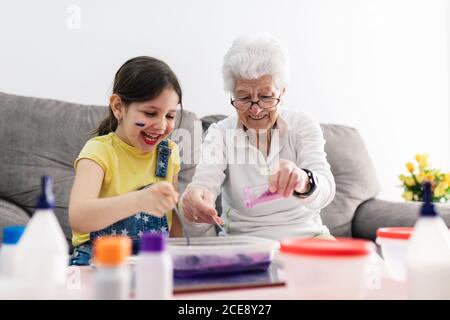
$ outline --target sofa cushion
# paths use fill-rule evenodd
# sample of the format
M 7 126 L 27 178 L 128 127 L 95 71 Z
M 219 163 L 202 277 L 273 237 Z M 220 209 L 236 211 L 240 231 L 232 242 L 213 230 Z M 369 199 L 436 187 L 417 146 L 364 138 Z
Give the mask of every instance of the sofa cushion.
M 12 95 L 0 92 L 0 118 L 2 122 L 0 129 L 0 162 L 2 166 L 0 173 L 0 199 L 9 199 L 24 208 L 30 215 L 33 211 L 40 191 L 42 175 L 51 175 L 54 179 L 54 191 L 56 203 L 55 212 L 62 226 L 67 238 L 71 239 L 71 230 L 69 225 L 67 211 L 69 198 L 74 176 L 73 162 L 99 122 L 106 117 L 109 111 L 105 106 L 85 105 L 61 101 Z M 193 170 L 192 166 L 188 168 L 186 178 L 182 162 L 179 176 L 180 184 L 185 185 L 190 178 Z M 194 114 L 186 111 L 180 127 L 185 127 L 197 118 Z
M 1 149 L 0 158 L 3 168 L 0 174 L 0 198 L 10 199 L 21 206 L 29 213 L 33 212 L 40 191 L 42 175 L 49 175 L 54 178 L 55 212 L 68 239 L 71 235 L 67 213 L 68 199 L 74 176 L 73 162 L 89 136 L 89 132 L 93 130 L 99 120 L 107 114 L 107 108 L 98 106 L 87 106 L 55 100 L 26 97 L 0 93 L 0 117 L 4 123 L 0 128 L 0 135 L 2 139 L 0 143 Z
M 0 243 L 4 242 L 3 241 L 3 228 L 7 226 L 14 225 L 26 225 L 30 218 L 26 211 L 14 204 L 8 201 L 0 199 Z
M 376 196 L 380 189 L 375 170 L 367 150 L 365 144 L 357 130 L 348 126 L 331 124 L 323 124 L 321 125 L 326 142 L 325 146 L 325 150 L 336 184 L 336 195 L 333 201 L 325 208 L 321 212 L 321 216 L 324 224 L 328 226 L 331 232 L 335 236 L 352 236 L 352 225 L 351 223 L 357 208 L 363 202 Z

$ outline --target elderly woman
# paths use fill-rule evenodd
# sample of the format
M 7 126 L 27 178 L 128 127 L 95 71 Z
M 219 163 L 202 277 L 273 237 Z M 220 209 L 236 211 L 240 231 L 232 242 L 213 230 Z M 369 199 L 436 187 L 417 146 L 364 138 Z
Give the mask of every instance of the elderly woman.
M 217 222 L 224 225 L 229 235 L 250 235 L 276 239 L 295 237 L 331 237 L 328 229 L 322 222 L 319 211 L 331 202 L 335 194 L 335 184 L 324 150 L 325 141 L 319 124 L 306 113 L 284 109 L 283 100 L 287 87 L 289 68 L 286 50 L 277 40 L 268 35 L 259 35 L 252 38 L 242 37 L 235 40 L 224 58 L 223 73 L 225 88 L 231 95 L 231 104 L 236 111 L 236 115 L 211 125 L 202 147 L 202 160 L 197 166 L 192 182 L 188 185 L 181 199 L 184 216 L 194 227 Z M 250 186 L 261 186 L 257 192 L 277 193 L 280 199 L 253 206 L 246 204 L 244 189 Z M 223 213 L 220 217 L 215 209 L 215 199 L 221 192 Z

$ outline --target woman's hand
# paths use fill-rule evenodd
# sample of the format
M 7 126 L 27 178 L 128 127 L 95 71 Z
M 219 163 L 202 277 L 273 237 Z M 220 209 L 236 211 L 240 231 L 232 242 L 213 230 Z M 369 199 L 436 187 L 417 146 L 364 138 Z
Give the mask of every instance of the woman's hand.
M 281 159 L 279 163 L 279 166 L 275 173 L 269 177 L 269 192 L 276 192 L 283 195 L 284 197 L 288 197 L 293 194 L 294 190 L 300 193 L 306 193 L 310 187 L 309 180 L 307 175 L 305 171 L 297 167 L 295 163 L 289 160 Z
M 182 207 L 182 211 L 185 217 L 188 221 L 198 223 L 202 223 L 215 224 L 215 220 L 221 224 L 224 224 L 223 220 L 219 217 L 214 207 L 214 197 L 212 193 L 208 191 L 201 188 L 189 187 L 185 192 L 182 197 L 181 202 Z
M 163 182 L 156 183 L 144 189 L 139 191 L 139 206 L 144 210 L 141 210 L 150 214 L 161 217 L 165 215 L 169 211 L 175 207 L 178 201 L 179 196 L 175 189 L 173 185 L 167 182 L 163 181 Z

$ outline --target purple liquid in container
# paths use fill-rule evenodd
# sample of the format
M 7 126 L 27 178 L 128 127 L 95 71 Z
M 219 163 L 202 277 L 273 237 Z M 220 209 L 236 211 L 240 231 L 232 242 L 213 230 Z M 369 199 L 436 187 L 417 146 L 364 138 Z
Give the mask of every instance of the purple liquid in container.
M 186 245 L 183 239 L 173 239 L 170 241 L 169 250 L 172 256 L 175 278 L 193 278 L 223 276 L 240 274 L 248 272 L 264 272 L 270 267 L 275 249 L 278 245 L 276 241 L 262 238 L 241 236 L 228 236 L 226 237 L 193 238 L 190 246 Z
M 191 255 L 181 256 L 174 259 L 174 276 L 177 278 L 188 278 L 197 277 L 218 275 L 257 271 L 263 271 L 267 270 L 271 263 L 271 258 L 269 253 L 252 253 L 250 254 L 239 254 L 226 256 L 214 255 Z

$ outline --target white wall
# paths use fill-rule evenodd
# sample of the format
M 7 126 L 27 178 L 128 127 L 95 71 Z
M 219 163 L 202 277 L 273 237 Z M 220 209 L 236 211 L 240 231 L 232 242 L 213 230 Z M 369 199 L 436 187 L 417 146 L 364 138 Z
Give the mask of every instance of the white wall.
M 19 94 L 53 98 L 91 104 L 105 104 L 110 91 L 115 70 L 127 59 L 137 55 L 152 55 L 167 61 L 178 75 L 184 90 L 184 106 L 201 116 L 212 113 L 234 113 L 222 88 L 221 63 L 223 56 L 235 36 L 265 31 L 278 37 L 289 47 L 292 63 L 292 77 L 285 105 L 307 111 L 321 122 L 346 124 L 360 129 L 374 161 L 383 189 L 381 198 L 400 199 L 397 177 L 404 169 L 404 163 L 413 159 L 416 152 L 428 152 L 434 165 L 450 170 L 449 51 L 449 8 L 446 0 L 188 0 L 128 1 L 46 0 L 33 1 L 3 0 L 0 4 L 0 91 Z M 73 11 L 67 11 L 72 4 L 80 9 L 80 28 L 73 30 Z

